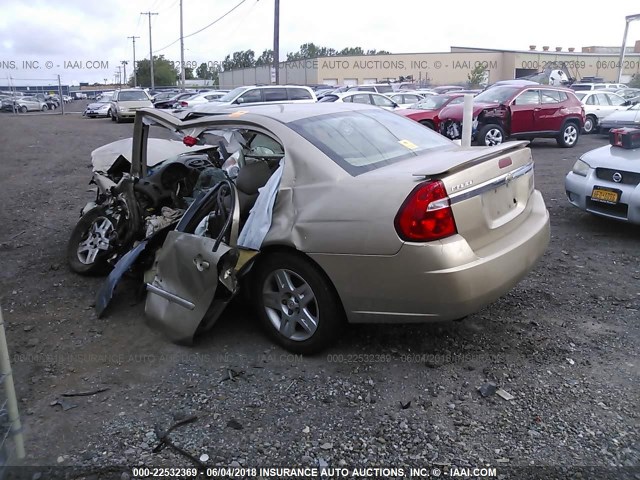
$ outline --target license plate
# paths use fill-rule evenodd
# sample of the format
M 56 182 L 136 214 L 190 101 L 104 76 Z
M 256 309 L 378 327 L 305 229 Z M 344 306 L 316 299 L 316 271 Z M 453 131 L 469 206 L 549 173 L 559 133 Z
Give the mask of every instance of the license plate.
M 592 200 L 610 204 L 614 204 L 618 203 L 619 199 L 619 191 L 615 190 L 607 189 L 599 187 L 594 187 L 592 193 L 591 198 Z

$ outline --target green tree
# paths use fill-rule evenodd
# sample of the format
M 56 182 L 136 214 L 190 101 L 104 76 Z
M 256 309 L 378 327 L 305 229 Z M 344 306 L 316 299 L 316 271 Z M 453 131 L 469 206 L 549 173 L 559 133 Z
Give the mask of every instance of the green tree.
M 291 52 L 287 53 L 287 61 L 293 61 L 314 58 L 326 56 L 332 56 L 337 54 L 336 50 L 332 48 L 316 46 L 314 43 L 306 43 L 302 44 L 297 52 Z
M 219 84 L 219 73 L 220 69 L 217 65 L 213 67 L 208 67 L 206 63 L 202 62 L 196 70 L 196 74 L 199 79 L 208 80 L 212 80 L 213 85 L 216 86 Z
M 468 75 L 468 83 L 470 88 L 476 88 L 481 86 L 485 80 L 485 76 L 486 66 L 480 64 L 473 68 Z
M 170 61 L 165 59 L 163 54 L 159 56 L 154 56 L 154 84 L 160 86 L 172 86 L 176 84 L 176 80 L 179 76 L 179 72 Z M 144 87 L 151 87 L 150 64 L 149 60 L 145 59 L 138 62 L 136 70 L 138 85 Z M 131 86 L 133 79 L 131 78 L 129 82 Z
M 364 50 L 360 47 L 348 47 L 343 49 L 337 54 L 346 56 L 355 55 L 365 55 L 365 54 Z
M 272 65 L 274 59 L 273 54 L 273 50 L 269 49 L 267 49 L 263 51 L 263 53 L 256 59 L 255 64 L 255 66 L 259 66 Z
M 633 88 L 640 88 L 640 74 L 637 73 L 633 75 L 630 82 L 628 83 L 628 87 Z
M 185 67 L 185 80 L 191 80 L 195 79 L 193 69 L 188 67 Z
M 226 56 L 222 64 L 223 69 L 226 70 L 255 67 L 255 52 L 252 50 L 247 50 L 245 51 L 240 51 Z

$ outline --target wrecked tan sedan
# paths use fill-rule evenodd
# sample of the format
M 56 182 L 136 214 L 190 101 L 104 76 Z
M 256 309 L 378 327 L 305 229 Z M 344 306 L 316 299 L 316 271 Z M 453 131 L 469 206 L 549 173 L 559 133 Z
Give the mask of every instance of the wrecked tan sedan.
M 329 345 L 344 322 L 417 322 L 458 319 L 477 311 L 507 292 L 530 271 L 549 243 L 549 217 L 541 193 L 534 188 L 534 162 L 526 142 L 511 142 L 492 147 L 463 148 L 413 121 L 372 106 L 328 103 L 311 105 L 271 105 L 244 107 L 220 114 L 182 120 L 161 111 L 142 109 L 135 119 L 131 175 L 147 177 L 146 142 L 155 126 L 165 127 L 186 144 L 207 152 L 223 179 L 197 198 L 159 244 L 152 267 L 146 272 L 146 313 L 151 323 L 162 328 L 174 342 L 189 343 L 197 332 L 210 327 L 239 289 L 244 288 L 262 323 L 279 344 L 294 352 L 313 353 Z M 120 272 L 132 265 L 135 248 L 122 259 L 129 258 Z

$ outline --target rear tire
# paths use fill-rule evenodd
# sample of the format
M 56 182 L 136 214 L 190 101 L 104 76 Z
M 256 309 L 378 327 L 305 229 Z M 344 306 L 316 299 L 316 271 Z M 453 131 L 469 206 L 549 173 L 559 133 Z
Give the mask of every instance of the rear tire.
M 496 124 L 489 124 L 482 127 L 478 132 L 477 137 L 477 141 L 480 146 L 492 146 L 499 145 L 504 142 L 506 136 L 503 128 Z
M 597 118 L 591 115 L 587 115 L 583 129 L 584 134 L 590 134 L 595 132 L 597 128 Z
M 17 110 L 21 113 L 27 113 L 28 109 L 26 106 L 22 106 Z
M 311 354 L 319 352 L 334 341 L 344 323 L 344 313 L 339 299 L 332 284 L 322 271 L 308 259 L 297 253 L 275 252 L 268 255 L 257 264 L 252 283 L 252 294 L 260 321 L 269 334 L 279 345 L 292 352 L 302 354 Z
M 567 122 L 563 127 L 560 133 L 557 138 L 558 145 L 564 148 L 569 148 L 574 147 L 577 143 L 580 134 L 579 129 L 577 124 L 573 122 Z

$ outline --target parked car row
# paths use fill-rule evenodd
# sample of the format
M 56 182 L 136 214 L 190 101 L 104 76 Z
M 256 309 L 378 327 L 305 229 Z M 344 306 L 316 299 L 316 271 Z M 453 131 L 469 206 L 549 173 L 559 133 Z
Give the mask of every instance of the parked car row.
M 374 105 L 417 121 L 451 139 L 460 139 L 462 134 L 463 96 L 467 93 L 474 95 L 472 137 L 480 146 L 498 145 L 509 139 L 555 138 L 560 146 L 569 148 L 576 145 L 581 133 L 590 133 L 606 126 L 603 122 L 611 113 L 627 110 L 632 104 L 620 95 L 603 89 L 577 90 L 540 84 L 532 81 L 513 80 L 498 82 L 482 91 L 465 89 L 459 86 L 443 86 L 428 90 L 413 90 L 405 89 L 383 93 L 379 91 L 390 88 L 389 84 L 375 84 L 352 87 L 340 87 L 331 91 L 318 85 L 319 96 L 311 87 L 298 85 L 259 85 L 238 87 L 230 91 L 212 90 L 194 94 L 190 92 L 164 92 L 156 95 L 155 108 L 168 109 L 180 118 L 208 115 L 230 107 L 268 103 L 354 103 Z M 89 106 L 85 112 L 86 116 L 106 116 L 117 122 L 134 117 L 136 109 L 153 105 L 151 97 L 142 89 L 119 90 L 128 100 L 119 99 L 120 92 L 107 101 L 103 99 Z
M 0 110 L 21 113 L 25 113 L 33 111 L 45 111 L 57 109 L 65 99 L 61 100 L 58 95 L 51 95 L 42 93 L 30 94 L 26 94 L 22 92 L 9 92 L 0 94 Z

